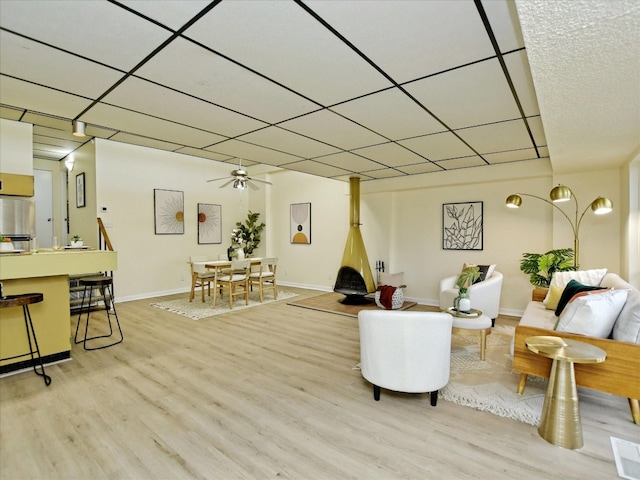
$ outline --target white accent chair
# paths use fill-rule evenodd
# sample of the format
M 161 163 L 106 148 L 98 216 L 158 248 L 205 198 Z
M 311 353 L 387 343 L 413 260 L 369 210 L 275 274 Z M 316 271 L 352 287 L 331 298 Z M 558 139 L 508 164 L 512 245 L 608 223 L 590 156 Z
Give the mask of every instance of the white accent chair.
M 492 327 L 499 313 L 502 283 L 503 283 L 503 274 L 494 270 L 490 277 L 485 280 L 471 285 L 467 290 L 471 304 L 471 308 L 480 310 L 492 320 Z M 442 279 L 439 283 L 439 306 L 442 311 L 453 306 L 454 299 L 458 296 L 459 292 L 456 281 L 459 276 L 456 275 Z
M 379 401 L 381 388 L 405 393 L 423 393 L 430 392 L 431 405 L 436 407 L 439 390 L 449 382 L 452 322 L 452 317 L 449 313 L 435 312 L 378 310 L 361 310 L 358 315 L 360 333 L 361 373 L 366 380 L 373 384 L 374 400 Z

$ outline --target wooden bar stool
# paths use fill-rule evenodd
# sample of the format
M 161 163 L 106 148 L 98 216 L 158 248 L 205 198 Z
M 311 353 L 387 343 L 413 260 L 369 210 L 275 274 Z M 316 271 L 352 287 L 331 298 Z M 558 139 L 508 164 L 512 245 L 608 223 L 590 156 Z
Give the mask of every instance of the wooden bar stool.
M 46 386 L 49 386 L 51 379 L 45 372 L 39 348 L 28 305 L 35 303 L 43 302 L 43 293 L 28 293 L 15 295 L 0 296 L 0 308 L 6 308 L 22 306 L 26 332 L 29 345 L 29 352 L 24 354 L 14 356 L 1 359 L 6 360 L 24 357 L 30 355 L 34 372 L 43 378 Z M 36 362 L 40 367 L 40 371 L 37 370 Z
M 113 281 L 112 277 L 106 276 L 95 276 L 80 279 L 79 284 L 84 287 L 83 296 L 74 338 L 75 344 L 82 343 L 85 350 L 97 350 L 115 345 L 123 341 L 123 333 L 119 321 L 113 299 Z M 100 300 L 104 302 L 109 328 L 109 333 L 102 335 L 88 336 L 92 302 Z M 103 338 L 109 338 L 114 336 L 113 322 L 112 317 L 115 317 L 115 320 L 119 334 L 116 341 L 98 346 L 87 346 L 87 341 Z M 79 329 L 85 305 L 86 303 L 86 312 L 84 338 L 78 339 Z M 94 297 L 93 293 L 97 288 L 100 292 L 101 296 Z

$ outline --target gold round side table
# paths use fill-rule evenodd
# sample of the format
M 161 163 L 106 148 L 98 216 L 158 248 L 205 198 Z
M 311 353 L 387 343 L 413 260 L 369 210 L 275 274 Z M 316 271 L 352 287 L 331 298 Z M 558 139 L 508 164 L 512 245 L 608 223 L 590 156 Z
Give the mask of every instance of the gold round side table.
M 551 443 L 567 449 L 577 449 L 583 446 L 582 430 L 574 368 L 574 363 L 600 363 L 605 361 L 606 353 L 603 349 L 584 342 L 552 336 L 532 336 L 525 340 L 528 349 L 537 354 L 553 360 L 543 406 L 538 432 L 542 438 Z

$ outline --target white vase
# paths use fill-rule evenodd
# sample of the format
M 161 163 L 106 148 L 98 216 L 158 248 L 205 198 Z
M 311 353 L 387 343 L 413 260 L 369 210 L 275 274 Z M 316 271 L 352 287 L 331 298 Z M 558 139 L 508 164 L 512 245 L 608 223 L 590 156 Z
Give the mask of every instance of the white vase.
M 467 313 L 470 312 L 471 306 L 470 299 L 464 297 L 460 299 L 459 304 L 459 311 Z
M 81 240 L 77 241 L 70 241 L 71 247 L 75 248 L 79 248 L 83 246 L 83 241 Z
M 245 254 L 243 248 L 238 248 L 236 251 L 237 255 L 237 259 L 241 260 L 245 258 Z

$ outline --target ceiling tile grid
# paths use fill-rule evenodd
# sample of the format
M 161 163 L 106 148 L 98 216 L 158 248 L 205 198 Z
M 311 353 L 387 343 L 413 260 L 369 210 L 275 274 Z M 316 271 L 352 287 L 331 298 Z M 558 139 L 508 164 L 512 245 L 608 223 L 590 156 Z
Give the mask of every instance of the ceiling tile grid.
M 0 100 L 2 117 L 26 121 L 50 129 L 45 135 L 33 133 L 41 157 L 61 160 L 84 142 L 68 142 L 71 120 L 86 121 L 88 135 L 198 156 L 215 161 L 257 163 L 338 179 L 357 173 L 365 180 L 419 174 L 503 162 L 540 158 L 546 141 L 516 9 L 512 0 L 352 1 L 177 1 L 152 2 L 139 0 L 82 2 L 83 9 L 73 0 L 0 2 Z

